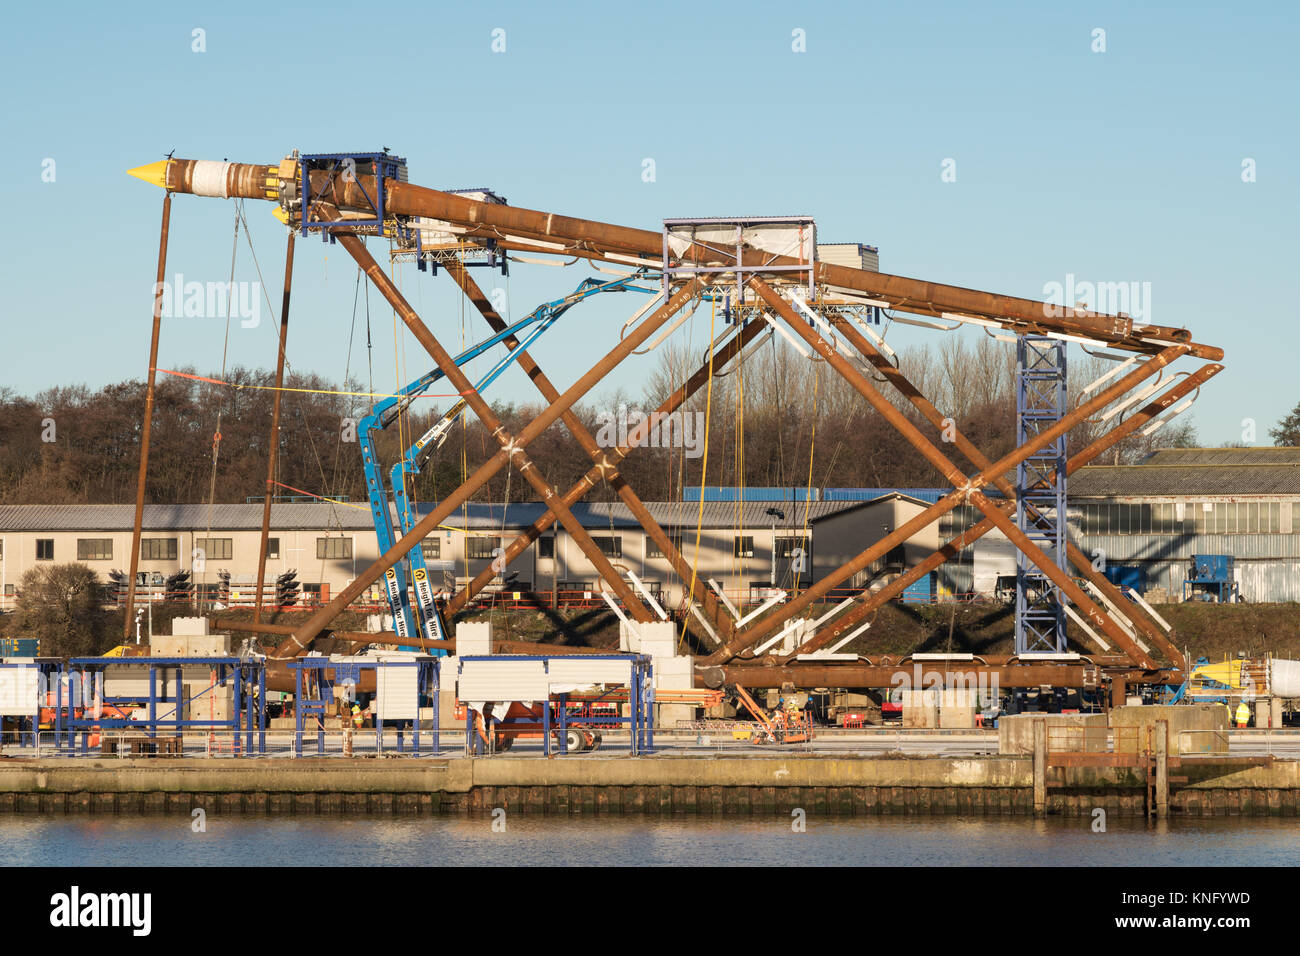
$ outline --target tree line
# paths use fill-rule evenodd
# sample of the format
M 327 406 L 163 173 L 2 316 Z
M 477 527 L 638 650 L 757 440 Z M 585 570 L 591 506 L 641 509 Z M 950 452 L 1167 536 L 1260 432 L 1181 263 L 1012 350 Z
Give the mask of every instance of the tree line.
M 707 455 L 695 431 L 662 447 L 637 447 L 618 468 L 643 500 L 679 500 L 684 487 L 697 484 L 799 487 L 908 487 L 945 485 L 938 471 L 828 364 L 798 356 L 785 341 L 770 335 L 748 351 L 683 406 L 679 427 L 708 429 Z M 145 388 L 138 379 L 97 388 L 61 386 L 27 398 L 0 387 L 0 504 L 132 503 L 135 495 Z M 151 503 L 234 503 L 260 499 L 264 492 L 274 382 L 269 371 L 236 367 L 217 385 L 191 368 L 159 379 L 156 389 L 146 500 Z M 294 373 L 285 380 L 274 494 L 365 499 L 365 483 L 355 425 L 371 407 L 358 382 L 333 383 L 317 375 Z M 929 346 L 900 350 L 898 366 L 956 428 L 993 460 L 1015 447 L 1015 349 L 986 338 L 971 340 L 953 334 Z M 651 412 L 696 369 L 701 356 L 665 345 L 656 368 L 639 392 L 620 388 L 575 406 L 574 412 L 591 434 L 608 442 L 611 422 L 630 410 Z M 411 487 L 417 501 L 434 502 L 447 495 L 500 446 L 470 411 L 462 415 Z M 592 457 L 559 421 L 528 446 L 529 458 L 562 495 L 592 467 Z M 376 441 L 380 460 L 389 465 L 447 410 L 429 401 L 418 401 Z M 1156 447 L 1194 445 L 1196 434 L 1186 415 L 1146 438 L 1137 433 L 1108 452 L 1106 463 L 1138 462 Z M 938 430 L 872 371 L 873 385 L 959 467 L 971 468 Z M 473 497 L 476 501 L 535 500 L 538 493 L 512 468 L 504 468 Z M 508 431 L 517 435 L 542 409 L 540 404 L 496 401 L 491 406 Z M 1071 366 L 1072 404 L 1081 388 L 1110 366 L 1090 357 Z M 1092 421 L 1073 430 L 1068 446 L 1075 451 L 1120 420 Z M 613 500 L 616 491 L 602 481 L 587 500 Z

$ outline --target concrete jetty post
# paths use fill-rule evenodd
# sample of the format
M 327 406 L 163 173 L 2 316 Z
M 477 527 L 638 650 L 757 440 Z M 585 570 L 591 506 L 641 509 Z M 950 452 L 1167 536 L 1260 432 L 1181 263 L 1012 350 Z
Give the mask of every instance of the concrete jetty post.
M 1169 722 L 1165 720 L 1156 721 L 1155 733 L 1156 785 L 1155 799 L 1157 819 L 1164 819 L 1168 817 L 1169 802 L 1168 746 L 1169 738 Z
M 1037 818 L 1045 815 L 1046 801 L 1047 739 L 1047 725 L 1044 719 L 1036 719 L 1033 723 L 1034 745 L 1033 772 L 1033 791 L 1034 813 Z

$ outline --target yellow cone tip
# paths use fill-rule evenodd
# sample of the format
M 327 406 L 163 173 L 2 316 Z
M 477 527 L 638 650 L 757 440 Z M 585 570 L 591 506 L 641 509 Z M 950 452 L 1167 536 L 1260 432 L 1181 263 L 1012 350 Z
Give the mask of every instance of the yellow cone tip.
M 129 169 L 128 174 L 160 188 L 167 188 L 167 172 L 169 160 L 164 159 L 153 163 Z

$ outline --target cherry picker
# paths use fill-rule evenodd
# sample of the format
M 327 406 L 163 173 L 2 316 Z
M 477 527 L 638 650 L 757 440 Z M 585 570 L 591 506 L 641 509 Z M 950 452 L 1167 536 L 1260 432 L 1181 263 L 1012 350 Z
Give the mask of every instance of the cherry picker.
M 391 469 L 386 486 L 375 446 L 376 434 L 388 428 L 408 410 L 412 403 L 444 376 L 440 369 L 434 369 L 378 404 L 358 423 L 357 436 L 361 447 L 369 502 L 381 554 L 391 548 L 398 538 L 413 529 L 416 519 L 408 490 L 408 481 L 416 477 L 468 406 L 463 396 L 410 446 Z M 585 278 L 570 295 L 538 306 L 532 313 L 456 356 L 453 361 L 460 367 L 508 339 L 517 338 L 518 344 L 499 359 L 473 387 L 481 394 L 512 364 L 519 353 L 529 347 L 572 306 L 599 293 L 630 291 L 658 294 L 661 290 L 634 284 L 646 276 L 645 268 L 618 279 L 607 281 Z M 429 640 L 450 640 L 450 635 L 436 602 L 422 548 L 417 546 L 385 573 L 384 584 L 395 632 L 403 638 L 417 634 L 416 615 L 411 603 L 408 580 L 414 584 L 422 636 Z M 390 496 L 399 522 L 395 533 L 390 505 Z

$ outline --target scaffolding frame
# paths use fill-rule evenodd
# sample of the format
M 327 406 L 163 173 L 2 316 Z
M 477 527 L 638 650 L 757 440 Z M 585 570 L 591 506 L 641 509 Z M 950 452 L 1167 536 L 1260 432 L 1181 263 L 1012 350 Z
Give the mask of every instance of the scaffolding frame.
M 412 738 L 411 756 L 437 755 L 440 748 L 440 715 L 439 711 L 440 659 L 432 656 L 422 656 L 406 659 L 353 659 L 344 660 L 312 655 L 290 661 L 288 665 L 295 675 L 294 752 L 297 757 L 303 756 L 309 720 L 315 720 L 317 755 L 325 755 L 325 721 L 328 707 L 336 701 L 334 685 L 360 686 L 361 671 L 374 671 L 376 680 L 375 698 L 379 696 L 378 678 L 382 669 L 389 668 L 416 668 L 416 718 L 386 718 L 381 714 L 373 715 L 376 753 L 383 753 L 383 737 L 389 723 L 396 725 L 398 753 L 405 753 L 405 732 L 402 725 L 410 719 Z M 421 746 L 420 698 L 431 699 L 430 749 L 426 751 Z M 340 714 L 341 720 L 350 721 L 350 715 Z
M 1067 434 L 1063 434 L 1021 461 L 1016 469 L 1016 527 L 1055 559 L 1057 567 L 1069 571 L 1066 557 L 1067 531 Z M 1060 421 L 1068 411 L 1066 342 L 1046 336 L 1022 335 L 1017 337 L 1016 397 L 1017 443 L 1023 445 Z M 1023 550 L 1016 549 L 1016 595 L 1015 650 L 1017 654 L 1037 652 L 1066 653 L 1065 607 L 1059 589 L 1028 560 Z

